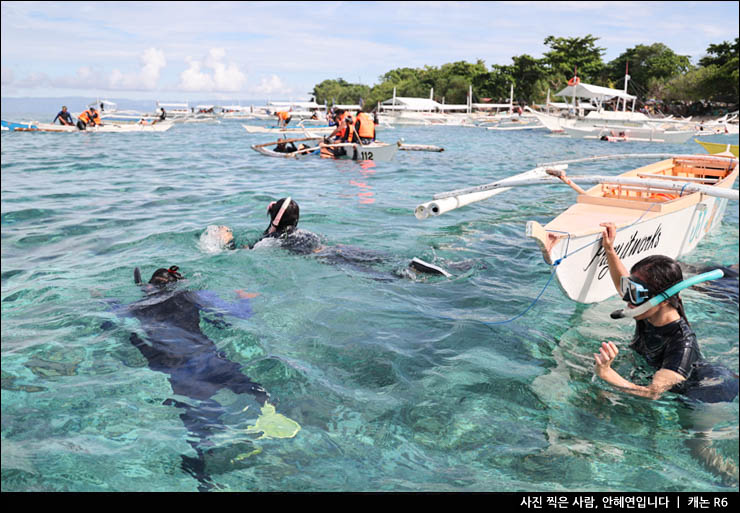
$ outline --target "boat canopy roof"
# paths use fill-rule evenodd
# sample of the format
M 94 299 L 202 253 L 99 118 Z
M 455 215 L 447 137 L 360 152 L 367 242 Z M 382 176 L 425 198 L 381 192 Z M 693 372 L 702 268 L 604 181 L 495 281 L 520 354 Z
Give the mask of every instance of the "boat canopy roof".
M 572 105 L 562 102 L 550 102 L 546 105 L 553 107 L 561 109 L 568 109 L 572 108 Z M 578 109 L 589 110 L 596 110 L 597 107 L 589 103 L 583 103 L 578 105 Z
M 425 111 L 443 108 L 443 105 L 431 99 L 407 97 L 395 97 L 395 106 L 394 103 L 394 98 L 389 99 L 381 103 L 386 109 L 391 110 L 395 109 L 398 110 L 408 110 Z
M 473 103 L 472 106 L 473 108 L 481 110 L 492 109 L 510 108 L 512 105 L 508 103 L 503 104 L 493 103 Z
M 333 106 L 338 109 L 347 110 L 360 110 L 363 108 L 358 104 L 337 104 Z
M 272 101 L 267 104 L 271 106 L 282 107 L 291 107 L 307 109 L 317 109 L 323 107 L 314 101 Z
M 157 106 L 162 107 L 178 108 L 176 107 L 188 109 L 190 105 L 186 102 L 182 103 L 177 103 L 161 102 L 157 101 Z
M 628 94 L 620 90 L 582 83 L 579 83 L 573 86 L 568 86 L 554 95 L 559 96 L 585 98 L 603 99 L 608 98 L 617 97 L 628 100 L 635 100 L 636 96 Z
M 459 110 L 463 110 L 468 111 L 466 110 L 470 107 L 468 105 L 464 104 L 441 104 L 438 108 L 441 110 L 446 111 Z

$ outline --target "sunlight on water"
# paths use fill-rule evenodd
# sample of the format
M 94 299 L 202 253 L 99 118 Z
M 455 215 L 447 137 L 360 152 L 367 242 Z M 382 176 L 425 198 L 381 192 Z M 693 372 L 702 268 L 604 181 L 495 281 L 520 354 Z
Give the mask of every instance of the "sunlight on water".
M 241 290 L 251 294 L 252 318 L 215 317 L 199 326 L 225 356 L 268 391 L 278 414 L 300 426 L 294 437 L 261 438 L 255 431 L 261 407 L 251 395 L 222 390 L 213 398 L 224 408 L 205 457 L 205 472 L 216 490 L 303 491 L 541 491 L 562 490 L 725 491 L 724 483 L 693 458 L 687 444 L 697 426 L 686 419 L 697 413 L 671 395 L 654 403 L 617 393 L 592 378 L 592 353 L 605 338 L 628 345 L 634 324 L 608 318 L 619 299 L 582 307 L 567 299 L 554 280 L 529 312 L 515 322 L 503 323 L 524 311 L 547 284 L 550 272 L 535 243 L 524 235 L 526 220 L 549 221 L 575 199 L 570 188 L 520 188 L 436 218 L 418 221 L 412 210 L 439 192 L 485 183 L 533 168 L 539 162 L 613 153 L 702 152 L 693 142 L 682 145 L 617 144 L 561 138 L 541 132 L 496 133 L 464 127 L 406 127 L 378 132 L 382 140 L 443 146 L 444 153 L 399 152 L 392 162 L 367 164 L 306 159 L 297 162 L 260 156 L 248 147 L 270 138 L 246 134 L 236 120 L 216 125 L 180 125 L 159 135 L 2 133 L 2 487 L 4 491 L 193 491 L 199 488 L 195 470 L 183 470 L 183 458 L 197 457 L 179 410 L 166 401 L 188 399 L 174 394 L 167 375 L 154 371 L 130 341 L 131 333 L 144 334 L 137 319 L 117 316 L 113 303 L 128 304 L 142 297 L 132 278 L 136 266 L 146 281 L 156 268 L 178 265 L 190 289 L 206 289 L 233 303 Z M 264 244 L 253 250 L 219 251 L 202 245 L 201 235 L 208 225 L 228 225 L 240 246 L 255 241 L 267 225 L 266 204 L 287 195 L 301 204 L 301 228 L 320 235 L 325 246 L 348 246 L 361 263 L 295 255 Z M 696 289 L 682 295 L 706 357 L 738 371 L 738 302 L 714 300 Z M 699 266 L 738 264 L 738 208 L 732 203 L 719 227 L 684 262 Z M 738 399 L 701 417 L 709 420 L 714 449 L 738 464 Z M 415 256 L 451 270 L 453 278 L 410 275 L 406 265 Z M 614 175 L 643 162 L 615 161 L 570 168 Z M 625 376 L 646 371 L 627 350 L 617 364 Z

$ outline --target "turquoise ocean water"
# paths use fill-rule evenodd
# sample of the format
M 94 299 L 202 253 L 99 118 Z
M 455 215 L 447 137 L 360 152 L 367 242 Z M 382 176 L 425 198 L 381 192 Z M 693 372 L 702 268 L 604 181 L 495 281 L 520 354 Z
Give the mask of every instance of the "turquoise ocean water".
M 2 133 L 2 491 L 196 491 L 199 482 L 181 468 L 182 456 L 195 457 L 177 408 L 162 403 L 173 395 L 166 375 L 153 371 L 128 340 L 138 321 L 117 318 L 106 299 L 130 303 L 140 297 L 131 272 L 137 265 L 147 279 L 156 268 L 178 265 L 192 287 L 212 290 L 225 299 L 234 299 L 236 288 L 254 293 L 252 317 L 220 328 L 201 322 L 203 331 L 275 399 L 277 411 L 301 424 L 294 439 L 262 439 L 245 431 L 255 422 L 258 405 L 249 397 L 221 391 L 216 398 L 226 409 L 207 471 L 220 491 L 728 491 L 724 483 L 693 457 L 687 443 L 700 428 L 685 421 L 690 409 L 670 393 L 654 403 L 614 391 L 592 377 L 592 354 L 603 340 L 614 340 L 624 347 L 615 368 L 632 380 L 651 374 L 626 347 L 634 328 L 632 321 L 612 321 L 608 314 L 622 304 L 617 298 L 586 307 L 568 300 L 554 279 L 531 310 L 514 322 L 497 324 L 523 312 L 546 286 L 551 271 L 533 241 L 525 237 L 526 220 L 548 221 L 572 203 L 575 193 L 566 186 L 517 188 L 480 203 L 422 222 L 413 217 L 413 207 L 440 192 L 485 183 L 530 169 L 540 162 L 619 153 L 705 153 L 697 144 L 663 145 L 578 141 L 537 131 L 497 132 L 463 127 L 400 127 L 378 133 L 381 140 L 443 146 L 444 153 L 399 152 L 389 164 L 309 159 L 297 162 L 260 156 L 248 147 L 273 136 L 247 134 L 237 120 L 216 124 L 181 124 L 160 135 Z M 371 249 L 385 255 L 372 273 L 270 248 L 209 254 L 199 246 L 199 236 L 209 224 L 229 224 L 241 244 L 254 240 L 267 225 L 266 204 L 287 195 L 301 204 L 301 227 L 322 236 L 325 243 Z M 681 294 L 705 356 L 738 372 L 738 307 L 692 289 Z M 699 265 L 729 265 L 738 263 L 738 207 L 731 202 L 722 223 L 684 262 Z M 707 436 L 722 457 L 738 463 L 738 399 L 704 415 L 712 430 Z M 406 262 L 416 256 L 451 269 L 453 279 L 403 277 Z M 642 160 L 571 165 L 569 172 L 613 174 L 650 162 Z M 737 143 L 737 136 L 712 136 L 706 140 Z

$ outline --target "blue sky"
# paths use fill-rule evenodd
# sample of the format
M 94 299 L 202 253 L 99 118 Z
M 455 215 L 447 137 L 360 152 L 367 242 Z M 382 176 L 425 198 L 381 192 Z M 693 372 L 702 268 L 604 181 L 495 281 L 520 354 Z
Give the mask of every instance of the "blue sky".
M 170 101 L 208 99 L 305 99 L 316 84 L 327 78 L 341 78 L 354 83 L 376 84 L 379 76 L 396 67 L 439 66 L 447 62 L 484 60 L 486 64 L 510 64 L 512 56 L 528 54 L 538 58 L 549 49 L 542 43 L 547 36 L 580 37 L 590 34 L 600 38 L 597 44 L 606 49 L 605 63 L 638 44 L 664 43 L 678 54 L 690 56 L 694 64 L 704 55 L 708 45 L 738 38 L 738 2 L 601 2 L 597 1 L 533 2 L 2 2 L 2 97 L 111 97 Z

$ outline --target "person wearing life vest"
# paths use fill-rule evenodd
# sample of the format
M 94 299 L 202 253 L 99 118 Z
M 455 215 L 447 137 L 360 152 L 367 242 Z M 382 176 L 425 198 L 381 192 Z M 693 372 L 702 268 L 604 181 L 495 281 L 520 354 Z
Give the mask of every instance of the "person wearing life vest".
M 77 126 L 79 130 L 85 130 L 88 125 L 94 126 L 102 124 L 99 115 L 94 107 L 88 107 L 90 108 L 78 116 Z
M 358 137 L 361 144 L 368 144 L 375 140 L 375 124 L 372 118 L 366 113 L 358 110 L 355 117 L 356 119 L 354 129 Z
M 346 128 L 345 119 L 347 112 L 341 109 L 337 109 L 334 115 L 334 119 L 336 127 L 332 133 L 327 138 L 332 141 L 336 140 L 339 141 L 344 137 L 344 133 Z
M 288 111 L 279 111 L 275 113 L 278 119 L 278 126 L 281 128 L 285 128 L 288 124 L 291 121 L 292 117 Z

